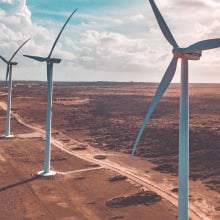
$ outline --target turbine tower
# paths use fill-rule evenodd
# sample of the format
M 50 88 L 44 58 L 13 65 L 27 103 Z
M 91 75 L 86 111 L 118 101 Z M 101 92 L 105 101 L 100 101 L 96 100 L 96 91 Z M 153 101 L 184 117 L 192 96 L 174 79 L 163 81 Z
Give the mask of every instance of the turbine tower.
M 220 38 L 216 39 L 210 39 L 201 41 L 184 48 L 179 47 L 175 40 L 162 16 L 153 0 L 149 0 L 150 3 L 157 20 L 157 21 L 164 36 L 173 48 L 172 53 L 173 53 L 173 57 L 164 75 L 148 108 L 139 131 L 132 150 L 132 157 L 134 154 L 136 149 L 145 128 L 156 106 L 168 87 L 172 80 L 176 70 L 178 58 L 182 59 L 181 60 L 181 85 L 180 108 L 180 114 L 179 137 L 179 151 L 178 174 L 178 220 L 189 220 L 188 209 L 189 202 L 188 189 L 189 167 L 189 114 L 188 81 L 188 60 L 199 60 L 202 54 L 202 51 L 216 48 L 220 47 Z
M 54 175 L 57 173 L 54 171 L 50 170 L 50 166 L 51 148 L 51 130 L 52 110 L 52 102 L 53 82 L 53 64 L 57 62 L 57 64 L 61 62 L 61 58 L 51 58 L 52 53 L 59 38 L 65 27 L 74 13 L 75 13 L 77 9 L 75 9 L 66 21 L 59 33 L 56 39 L 48 56 L 46 57 L 33 56 L 27 55 L 23 55 L 26 57 L 36 60 L 40 62 L 46 62 L 47 66 L 47 85 L 48 89 L 47 104 L 46 126 L 46 139 L 44 157 L 44 170 L 39 172 L 38 171 L 38 175 L 45 176 L 49 176 Z
M 4 57 L 0 56 L 1 59 L 7 64 L 6 75 L 6 83 L 9 77 L 8 95 L 7 107 L 6 124 L 5 135 L 3 137 L 9 138 L 14 136 L 10 134 L 10 126 L 11 108 L 11 104 L 12 86 L 12 69 L 13 65 L 17 65 L 17 62 L 12 62 L 13 59 L 18 52 L 30 39 L 30 38 L 20 45 L 20 46 L 13 54 L 11 58 L 7 61 Z

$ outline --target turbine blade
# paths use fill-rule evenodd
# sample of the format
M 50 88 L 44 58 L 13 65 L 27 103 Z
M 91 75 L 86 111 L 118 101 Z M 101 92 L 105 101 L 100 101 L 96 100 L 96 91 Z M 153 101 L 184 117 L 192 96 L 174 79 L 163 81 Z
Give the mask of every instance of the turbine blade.
M 210 39 L 201 41 L 191 45 L 188 47 L 183 50 L 185 51 L 190 51 L 203 50 L 207 50 L 216 48 L 220 47 L 220 38 L 216 38 L 218 39 Z
M 1 59 L 7 64 L 8 64 L 8 62 L 4 57 L 0 56 Z
M 165 21 L 162 16 L 154 1 L 153 0 L 149 0 L 150 3 L 157 20 L 158 23 L 163 34 L 167 40 L 174 48 L 178 47 L 178 45 L 175 40 Z
M 43 62 L 47 60 L 47 58 L 36 56 L 26 55 L 22 55 L 31 59 L 32 59 L 36 60 L 40 62 Z
M 178 58 L 174 57 L 173 58 L 168 67 L 161 81 L 153 98 L 148 108 L 143 121 L 141 127 L 139 131 L 133 147 L 132 152 L 132 156 L 134 156 L 135 151 L 145 128 L 152 114 L 158 103 L 168 87 L 172 80 L 176 70 L 177 62 Z
M 10 68 L 8 63 L 7 65 L 6 74 L 6 78 L 5 83 L 7 83 L 9 72 Z
M 14 57 L 21 48 L 30 40 L 30 38 L 28 39 L 23 43 L 20 45 L 20 46 L 14 53 L 10 59 L 9 62 L 11 62 Z
M 67 20 L 66 21 L 59 33 L 54 43 L 48 56 L 48 58 L 50 58 L 54 49 L 56 44 L 64 29 L 67 24 L 72 16 L 77 10 L 76 8 L 71 14 Z

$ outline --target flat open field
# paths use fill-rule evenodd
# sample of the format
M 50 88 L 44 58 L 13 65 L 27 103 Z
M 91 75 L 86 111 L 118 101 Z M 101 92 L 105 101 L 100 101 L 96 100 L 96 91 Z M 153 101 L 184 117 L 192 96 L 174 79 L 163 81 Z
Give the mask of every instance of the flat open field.
M 147 107 L 156 89 L 157 84 L 141 83 L 54 83 L 52 132 L 53 140 L 51 163 L 52 168 L 59 173 L 53 178 L 40 178 L 35 174 L 43 168 L 44 135 L 46 112 L 47 92 L 46 83 L 34 82 L 15 82 L 13 86 L 11 131 L 16 137 L 12 139 L 0 139 L 0 220 L 29 219 L 62 219 L 66 220 L 79 219 L 139 219 L 165 219 L 176 219 L 177 213 L 176 203 L 177 193 L 178 126 L 179 122 L 179 84 L 171 85 L 152 116 L 139 145 L 134 159 L 130 160 L 129 155 Z M 191 219 L 220 219 L 220 213 L 220 84 L 191 84 L 189 89 L 190 99 L 190 203 L 192 210 Z M 7 97 L 6 90 L 0 84 L 0 133 L 4 133 L 6 111 L 4 110 Z M 113 179 L 120 174 L 117 182 Z

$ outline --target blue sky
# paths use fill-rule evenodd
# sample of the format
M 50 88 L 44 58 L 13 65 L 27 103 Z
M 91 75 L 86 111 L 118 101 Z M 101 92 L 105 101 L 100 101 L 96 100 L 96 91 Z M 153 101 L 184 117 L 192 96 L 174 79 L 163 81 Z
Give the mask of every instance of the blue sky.
M 19 45 L 29 37 L 31 39 L 14 59 L 20 63 L 13 69 L 13 78 L 23 80 L 46 80 L 46 68 L 44 64 L 35 62 L 21 56 L 25 54 L 47 56 L 56 36 L 66 19 L 74 9 L 79 8 L 66 27 L 54 51 L 53 56 L 62 58 L 62 62 L 54 67 L 54 79 L 66 81 L 97 81 L 101 80 L 112 81 L 126 81 L 159 82 L 164 74 L 172 56 L 170 46 L 164 38 L 157 24 L 148 0 L 114 0 L 110 1 L 98 0 L 0 0 L 0 47 L 1 55 L 9 58 Z M 180 46 L 187 46 L 193 43 L 204 39 L 220 37 L 220 4 L 218 0 L 155 0 L 174 36 Z M 190 62 L 190 82 L 220 82 L 220 49 L 204 52 L 202 60 Z M 1 74 L 0 79 L 4 79 L 5 65 L 0 63 Z M 178 82 L 180 74 L 179 65 L 173 82 Z

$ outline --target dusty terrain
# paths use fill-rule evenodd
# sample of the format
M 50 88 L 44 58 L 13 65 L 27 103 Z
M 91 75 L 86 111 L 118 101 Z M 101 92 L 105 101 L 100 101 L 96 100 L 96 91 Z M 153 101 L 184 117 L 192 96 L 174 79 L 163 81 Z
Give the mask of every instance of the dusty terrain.
M 11 131 L 17 138 L 0 140 L 0 211 L 0 219 L 125 219 L 146 219 L 146 212 L 149 219 L 176 219 L 177 211 L 176 207 L 178 135 L 179 89 L 178 85 L 172 85 L 158 106 L 146 130 L 137 150 L 138 157 L 131 161 L 129 157 L 133 143 L 148 105 L 156 88 L 156 84 L 132 83 L 55 83 L 54 88 L 53 117 L 53 130 L 54 144 L 52 150 L 52 168 L 59 173 L 53 178 L 39 178 L 35 175 L 43 166 L 44 139 L 42 134 L 45 126 L 46 104 L 46 84 L 35 82 L 16 82 L 13 88 L 12 111 L 21 117 L 24 122 L 32 127 L 25 126 L 17 122 L 16 117 L 12 117 Z M 220 85 L 204 84 L 190 85 L 190 196 L 191 206 L 201 219 L 219 219 L 220 215 L 220 150 L 220 120 L 219 115 Z M 1 107 L 0 112 L 0 132 L 4 134 L 5 112 Z M 128 179 L 120 179 L 116 181 L 108 180 L 120 174 L 128 176 Z M 6 101 L 6 91 L 1 89 L 1 103 Z M 166 191 L 166 195 L 162 195 L 162 191 Z M 43 130 L 33 130 L 37 128 Z M 93 158 L 98 156 L 98 160 Z

